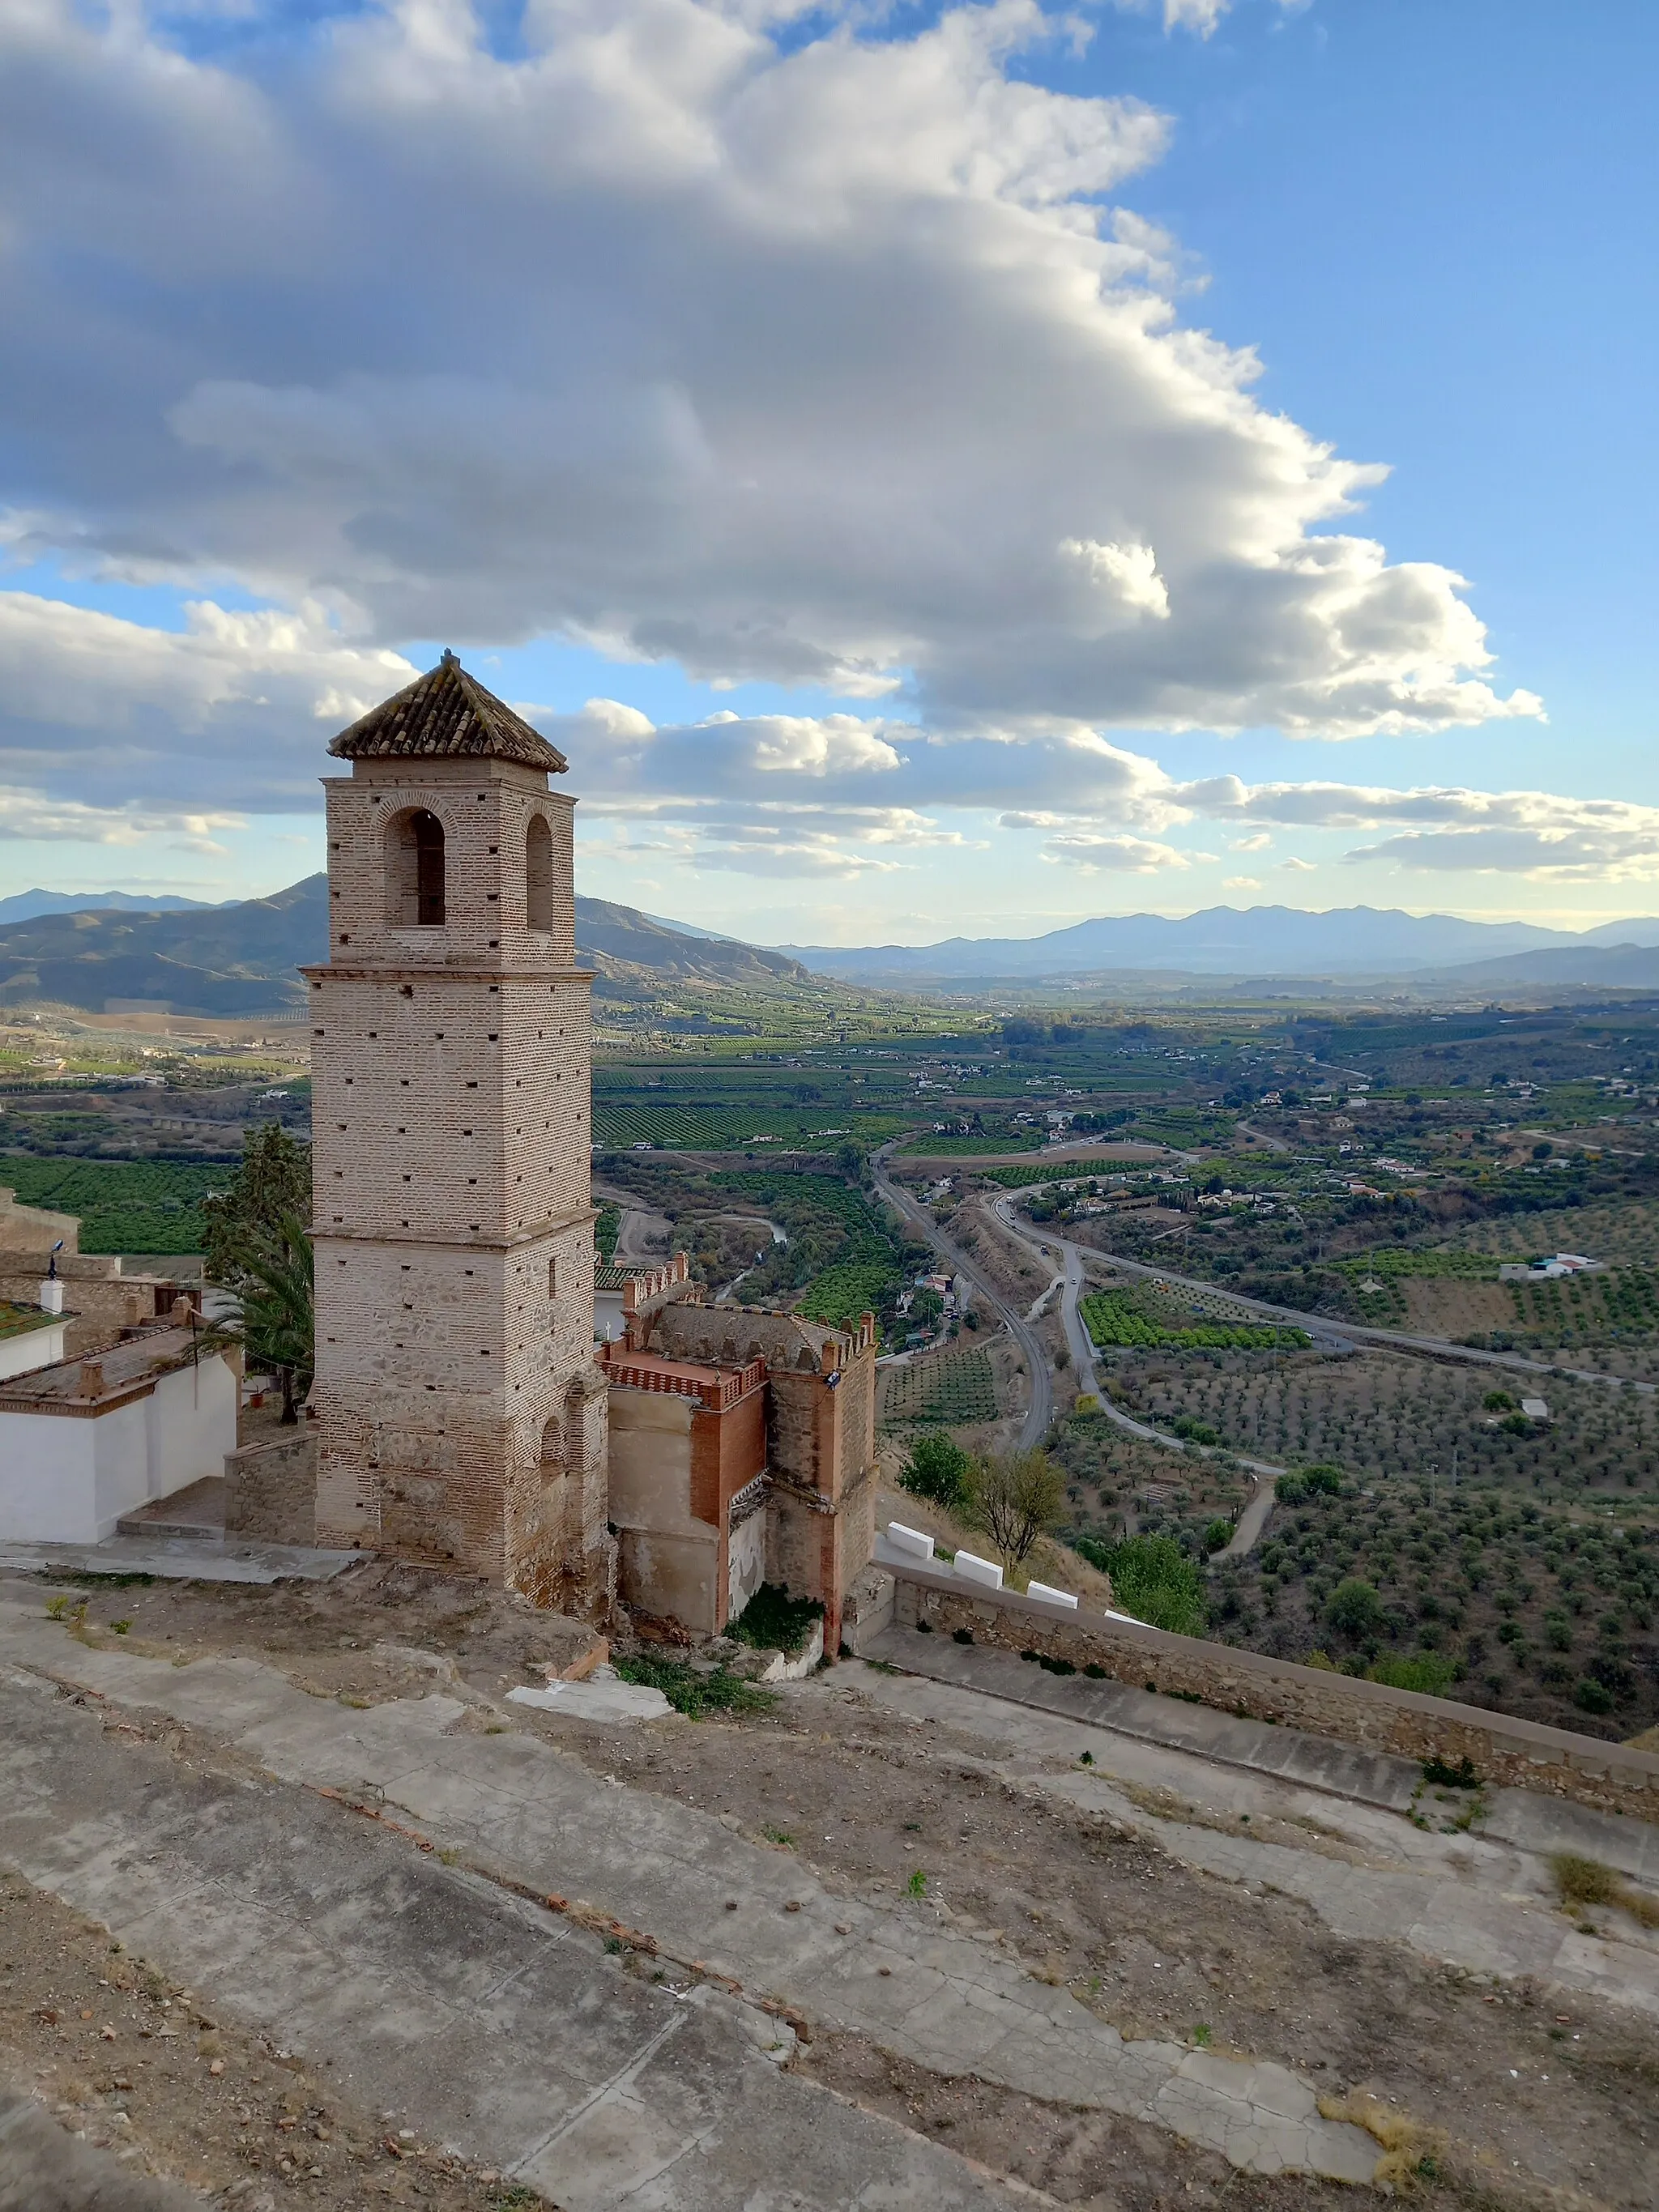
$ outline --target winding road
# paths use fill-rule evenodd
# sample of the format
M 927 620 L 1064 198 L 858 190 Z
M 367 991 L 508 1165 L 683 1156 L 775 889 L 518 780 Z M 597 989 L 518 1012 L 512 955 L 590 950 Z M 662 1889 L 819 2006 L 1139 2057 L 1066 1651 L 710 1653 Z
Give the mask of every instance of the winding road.
M 1095 1367 L 1093 1342 L 1079 1310 L 1086 1285 L 1086 1267 L 1083 1249 L 1069 1240 L 1018 1225 L 1012 1217 L 1013 1196 L 992 1201 L 993 1210 L 1006 1231 L 1029 1251 L 1051 1263 L 1058 1254 L 1062 1299 L 1062 1319 L 1080 1390 L 1093 1395 L 1103 1416 L 1127 1433 L 1177 1451 L 1198 1449 L 1206 1457 L 1219 1457 L 1225 1448 L 1194 1447 L 1186 1440 L 1137 1420 L 1115 1406 L 1099 1382 Z M 1255 1545 L 1274 1499 L 1273 1480 L 1286 1471 L 1282 1466 L 1230 1452 L 1225 1455 L 1250 1474 L 1256 1488 L 1235 1527 L 1233 1536 L 1218 1558 L 1243 1557 Z
M 1224 1454 L 1252 1475 L 1256 1488 L 1220 1558 L 1240 1558 L 1255 1547 L 1274 1500 L 1273 1480 L 1286 1468 L 1219 1448 L 1199 1447 L 1133 1419 L 1114 1404 L 1097 1376 L 1094 1346 L 1079 1310 L 1087 1282 L 1085 1249 L 1070 1240 L 1015 1223 L 1013 1207 L 1050 1185 L 1042 1182 L 992 1200 L 992 1210 L 1006 1232 L 1056 1274 L 1030 1313 L 1036 1315 L 1059 1284 L 1063 1327 L 1079 1392 L 1093 1395 L 1103 1416 L 1126 1432 L 1177 1451 L 1200 1449 L 1206 1458 Z M 870 1156 L 876 1189 L 915 1234 L 968 1281 L 1022 1348 L 1032 1395 L 1018 1440 L 1023 1449 L 1041 1443 L 1054 1417 L 1054 1384 L 1043 1349 L 1029 1317 L 1017 1311 L 925 1208 L 887 1173 L 887 1159 L 899 1139 Z M 1374 1344 L 1417 1354 L 1540 1376 L 1553 1375 L 1653 1395 L 1655 1384 L 1364 1325 L 1338 1321 L 1244 1296 L 1228 1288 L 1227 1299 L 1266 1319 L 1302 1329 L 1330 1346 Z M 1152 1264 L 1088 1248 L 1086 1254 L 1122 1272 L 1202 1293 L 1212 1293 L 1218 1285 Z M 1055 1175 L 1054 1182 L 1075 1180 L 1075 1170 Z
M 992 1285 L 981 1269 L 941 1230 L 926 1208 L 891 1179 L 887 1171 L 888 1158 L 898 1139 L 870 1155 L 871 1169 L 878 1194 L 898 1213 L 908 1227 L 972 1286 L 976 1300 L 993 1310 L 1021 1350 L 1030 1389 L 1030 1401 L 1018 1440 L 1022 1449 L 1038 1446 L 1048 1432 L 1054 1417 L 1054 1388 L 1046 1355 L 1032 1325 Z

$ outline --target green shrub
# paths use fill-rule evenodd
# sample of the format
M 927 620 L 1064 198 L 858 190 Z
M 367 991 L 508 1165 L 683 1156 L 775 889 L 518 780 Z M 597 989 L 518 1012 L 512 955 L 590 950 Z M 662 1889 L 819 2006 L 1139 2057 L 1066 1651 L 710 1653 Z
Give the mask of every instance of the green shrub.
M 1212 1553 L 1224 1550 L 1231 1540 L 1234 1532 L 1234 1523 L 1224 1517 L 1219 1516 L 1211 1521 L 1205 1530 L 1204 1541 L 1206 1553 Z
M 732 1674 L 723 1668 L 706 1674 L 683 1662 L 645 1654 L 614 1657 L 612 1662 L 622 1680 L 659 1689 L 676 1711 L 695 1719 L 712 1711 L 755 1715 L 771 1711 L 776 1700 L 770 1691 Z
M 961 1506 L 967 1500 L 970 1456 L 946 1433 L 939 1431 L 918 1437 L 898 1478 L 905 1491 L 950 1509 Z
M 1116 1607 L 1137 1619 L 1174 1633 L 1201 1637 L 1208 1622 L 1200 1569 L 1172 1538 L 1137 1536 L 1109 1547 L 1083 1538 L 1075 1546 L 1080 1555 L 1110 1576 Z
M 1604 1714 L 1611 1711 L 1613 1701 L 1612 1693 L 1602 1684 L 1590 1677 L 1586 1676 L 1578 1682 L 1574 1692 L 1574 1702 L 1580 1709 L 1593 1714 Z
M 1384 1611 L 1379 1594 L 1370 1583 L 1357 1577 L 1346 1577 L 1338 1583 L 1326 1604 L 1323 1616 L 1329 1626 L 1356 1639 L 1380 1632 L 1384 1621 Z
M 781 1651 L 793 1657 L 806 1648 L 814 1624 L 822 1618 L 823 1608 L 818 1601 L 791 1597 L 785 1589 L 764 1582 L 754 1593 L 738 1619 L 728 1625 L 726 1634 L 756 1649 Z
M 1445 1695 L 1455 1676 L 1454 1662 L 1436 1653 L 1421 1653 L 1407 1657 L 1382 1657 L 1367 1668 L 1366 1679 L 1396 1688 L 1437 1697 Z

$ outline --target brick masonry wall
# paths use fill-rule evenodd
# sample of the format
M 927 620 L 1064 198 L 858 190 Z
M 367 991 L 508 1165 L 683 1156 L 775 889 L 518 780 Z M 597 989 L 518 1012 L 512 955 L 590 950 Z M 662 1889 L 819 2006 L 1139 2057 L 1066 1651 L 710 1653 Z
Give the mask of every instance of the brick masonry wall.
M 422 1562 L 511 1583 L 540 1602 L 604 1606 L 614 1584 L 614 1549 L 605 1532 L 605 1385 L 592 1366 L 593 1256 L 590 1181 L 591 977 L 574 967 L 570 801 L 537 773 L 505 762 L 359 762 L 352 777 L 328 780 L 331 963 L 306 971 L 312 988 L 314 1222 L 318 1287 L 319 1541 L 378 1547 Z M 434 813 L 445 828 L 445 922 L 404 925 L 396 823 L 416 806 Z M 546 823 L 551 847 L 551 927 L 532 930 L 527 916 L 526 838 L 532 817 Z
M 894 1575 L 894 1622 L 912 1629 L 924 1620 L 939 1634 L 969 1630 L 976 1642 L 1016 1650 L 1034 1650 L 1140 1687 L 1192 1697 L 1223 1711 L 1415 1760 L 1437 1759 L 1455 1767 L 1467 1757 L 1483 1781 L 1567 1797 L 1593 1808 L 1659 1822 L 1659 1757 L 1494 1713 L 1084 1612 L 1065 1615 L 1013 1594 L 969 1595 L 957 1579 L 902 1570 Z M 858 1641 L 866 1641 L 872 1624 L 863 1625 Z
M 730 1565 L 730 1504 L 735 1494 L 767 1468 L 766 1390 L 762 1385 L 723 1411 L 698 1407 L 692 1418 L 690 1475 L 690 1504 L 691 1514 L 717 1531 L 719 1567 L 715 1601 L 715 1623 L 722 1628 L 731 1615 Z

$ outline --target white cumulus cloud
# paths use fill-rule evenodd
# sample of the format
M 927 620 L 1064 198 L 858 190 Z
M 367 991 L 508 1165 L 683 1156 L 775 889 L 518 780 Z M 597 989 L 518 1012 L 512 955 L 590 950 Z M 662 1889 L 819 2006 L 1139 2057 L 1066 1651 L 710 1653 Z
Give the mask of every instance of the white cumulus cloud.
M 720 682 L 783 681 L 884 702 L 944 738 L 967 740 L 947 769 L 956 803 L 1018 776 L 991 772 L 995 754 L 1031 756 L 1034 781 L 1068 753 L 1097 795 L 1151 796 L 1151 778 L 1112 759 L 1111 730 L 1277 726 L 1298 736 L 1428 731 L 1540 711 L 1496 680 L 1480 622 L 1457 574 L 1431 562 L 1391 562 L 1352 523 L 1378 468 L 1346 459 L 1254 398 L 1249 349 L 1183 323 L 1177 251 L 1131 209 L 1110 204 L 1168 143 L 1167 119 L 1133 99 L 1082 98 L 1044 89 L 1029 70 L 1043 42 L 1072 34 L 1034 0 L 951 6 L 910 35 L 892 35 L 879 10 L 813 16 L 765 0 L 537 0 L 490 11 L 461 0 L 386 0 L 299 38 L 221 40 L 210 60 L 173 45 L 137 10 L 29 0 L 0 12 L 0 385 L 13 449 L 30 458 L 9 529 L 13 556 L 230 598 L 232 585 L 294 615 L 222 617 L 256 627 L 182 650 L 125 640 L 125 662 L 164 670 L 112 735 L 52 710 L 128 796 L 172 789 L 179 743 L 202 785 L 229 804 L 298 781 L 321 700 L 347 704 L 393 689 L 392 648 L 412 636 L 483 647 L 559 633 L 624 659 L 667 659 Z M 746 771 L 755 778 L 901 775 L 881 725 L 751 725 Z M 39 719 L 23 711 L 0 732 L 35 783 Z M 1206 33 L 1220 0 L 1167 0 L 1169 22 Z M 298 624 L 292 653 L 258 624 Z M 204 700 L 216 653 L 230 689 Z

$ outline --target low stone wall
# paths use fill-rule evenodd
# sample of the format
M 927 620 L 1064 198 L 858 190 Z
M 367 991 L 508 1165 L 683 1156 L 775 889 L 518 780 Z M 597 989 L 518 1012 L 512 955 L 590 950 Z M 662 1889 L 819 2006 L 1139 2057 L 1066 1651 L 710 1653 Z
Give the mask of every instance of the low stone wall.
M 314 1427 L 303 1425 L 276 1441 L 245 1446 L 224 1458 L 226 1537 L 312 1547 L 316 1540 L 317 1437 Z
M 953 1577 L 890 1566 L 871 1578 L 847 1643 L 854 1650 L 869 1644 L 885 1626 L 971 1632 L 975 1644 L 1039 1652 L 1141 1688 L 1194 1698 L 1222 1711 L 1404 1758 L 1458 1767 L 1467 1758 L 1483 1782 L 1557 1795 L 1594 1808 L 1659 1823 L 1659 1756 L 1479 1709 L 1085 1612 L 1066 1613 L 1012 1593 L 972 1593 Z M 877 1583 L 891 1576 L 891 1610 Z

